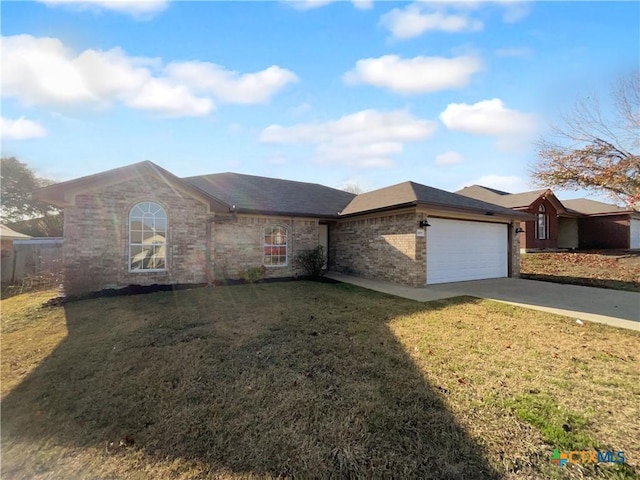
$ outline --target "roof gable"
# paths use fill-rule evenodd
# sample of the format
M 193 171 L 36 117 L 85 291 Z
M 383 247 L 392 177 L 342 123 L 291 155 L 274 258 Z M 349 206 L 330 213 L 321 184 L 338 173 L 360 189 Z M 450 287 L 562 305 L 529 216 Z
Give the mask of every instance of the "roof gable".
M 153 175 L 159 178 L 179 194 L 183 192 L 208 205 L 213 210 L 226 209 L 230 208 L 218 199 L 204 194 L 168 171 L 149 161 L 144 161 L 103 172 L 55 184 L 36 190 L 33 194 L 34 198 L 61 207 L 69 206 L 74 204 L 76 195 L 121 182 L 146 175 Z

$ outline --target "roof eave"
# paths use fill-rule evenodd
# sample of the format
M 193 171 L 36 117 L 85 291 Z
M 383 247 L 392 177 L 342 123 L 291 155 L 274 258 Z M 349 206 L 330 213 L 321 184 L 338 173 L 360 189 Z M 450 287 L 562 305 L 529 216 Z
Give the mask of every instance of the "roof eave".
M 442 210 L 455 212 L 489 216 L 493 217 L 504 218 L 512 220 L 530 220 L 535 219 L 535 215 L 514 210 L 511 212 L 505 212 L 488 209 L 484 209 L 472 207 L 466 207 L 454 206 L 429 202 L 419 202 L 419 206 L 431 207 Z
M 340 217 L 338 211 L 334 214 L 312 213 L 304 212 L 279 211 L 258 209 L 240 208 L 236 208 L 234 211 L 231 207 L 228 212 L 231 213 L 252 215 L 275 216 L 295 217 L 314 218 L 328 218 L 335 219 Z
M 414 207 L 418 204 L 415 201 L 399 204 L 398 204 L 371 209 L 354 212 L 350 212 L 345 214 L 341 213 L 339 214 L 339 218 L 346 218 L 365 214 L 378 213 L 387 211 L 396 210 L 401 208 Z

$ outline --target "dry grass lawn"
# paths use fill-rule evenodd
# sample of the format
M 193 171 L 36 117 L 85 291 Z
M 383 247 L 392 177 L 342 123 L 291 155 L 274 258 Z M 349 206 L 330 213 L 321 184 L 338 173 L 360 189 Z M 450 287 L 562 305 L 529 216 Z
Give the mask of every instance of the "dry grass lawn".
M 521 273 L 523 278 L 571 284 L 640 292 L 640 252 L 631 253 L 627 252 L 592 251 L 591 252 L 536 253 L 522 254 L 521 259 Z
M 291 477 L 440 478 L 637 478 L 640 464 L 640 333 L 593 324 L 578 326 L 570 319 L 468 297 L 422 304 L 340 284 L 302 282 L 250 285 L 87 300 L 60 307 L 41 307 L 48 293 L 19 295 L 2 301 L 2 479 L 122 478 L 127 479 L 189 479 Z M 565 450 L 624 450 L 628 465 L 554 466 L 548 460 L 554 448 Z

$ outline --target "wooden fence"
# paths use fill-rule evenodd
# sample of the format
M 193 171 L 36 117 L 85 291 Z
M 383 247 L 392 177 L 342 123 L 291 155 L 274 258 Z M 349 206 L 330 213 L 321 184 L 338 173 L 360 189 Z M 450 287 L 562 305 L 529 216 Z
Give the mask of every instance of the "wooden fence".
M 51 284 L 61 279 L 63 270 L 63 260 L 62 256 L 63 238 L 34 238 L 22 240 L 13 240 L 12 247 L 3 245 L 1 264 L 1 280 L 3 284 L 13 285 L 28 284 Z

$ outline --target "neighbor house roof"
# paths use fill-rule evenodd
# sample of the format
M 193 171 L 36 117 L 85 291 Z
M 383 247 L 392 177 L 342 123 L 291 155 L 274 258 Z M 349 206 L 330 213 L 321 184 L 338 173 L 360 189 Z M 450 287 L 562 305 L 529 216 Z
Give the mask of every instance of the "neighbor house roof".
M 413 182 L 409 181 L 395 185 L 361 194 L 354 198 L 348 206 L 342 211 L 342 215 L 350 215 L 406 206 L 428 205 L 430 206 L 451 208 L 463 211 L 479 211 L 485 214 L 496 215 L 511 218 L 526 217 L 530 216 L 522 213 L 490 203 L 449 192 Z
M 318 184 L 241 174 L 228 172 L 224 173 L 190 177 L 182 179 L 207 194 L 219 199 L 231 206 L 237 213 L 256 213 L 290 215 L 307 215 L 315 217 L 337 217 L 340 211 L 353 199 L 355 195 L 347 192 Z
M 562 202 L 568 210 L 587 215 L 599 215 L 622 214 L 628 213 L 633 214 L 638 214 L 638 212 L 611 204 L 596 201 L 584 198 L 579 199 L 563 200 Z
M 456 193 L 462 195 L 498 205 L 508 208 L 521 209 L 527 208 L 542 196 L 546 197 L 554 205 L 558 212 L 564 216 L 572 216 L 571 214 L 567 215 L 567 213 L 563 203 L 558 200 L 550 189 L 543 189 L 513 194 L 478 185 L 473 185 L 457 191 Z
M 3 240 L 26 239 L 32 238 L 28 235 L 17 232 L 6 226 L 0 224 L 0 236 Z

